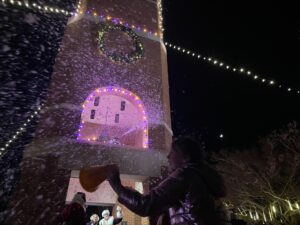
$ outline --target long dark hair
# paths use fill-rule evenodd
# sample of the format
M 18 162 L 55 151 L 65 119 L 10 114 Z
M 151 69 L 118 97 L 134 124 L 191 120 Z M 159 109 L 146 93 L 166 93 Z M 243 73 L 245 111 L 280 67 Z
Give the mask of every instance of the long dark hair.
M 202 144 L 195 139 L 189 136 L 184 136 L 186 137 L 179 137 L 173 140 L 172 144 L 172 148 L 173 150 L 182 152 L 184 155 L 188 157 L 191 162 L 201 162 L 203 161 L 205 157 L 204 148 L 203 144 Z

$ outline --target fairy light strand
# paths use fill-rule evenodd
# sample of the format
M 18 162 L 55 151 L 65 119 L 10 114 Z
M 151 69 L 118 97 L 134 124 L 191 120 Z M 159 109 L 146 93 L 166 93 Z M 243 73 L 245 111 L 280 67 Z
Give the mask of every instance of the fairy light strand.
M 161 40 L 163 40 L 164 36 L 163 18 L 163 13 L 162 0 L 158 0 L 157 2 L 158 12 L 158 21 L 159 25 L 160 35 Z
M 274 202 L 269 205 L 264 207 L 260 210 L 259 211 L 256 207 L 253 213 L 252 208 L 248 209 L 242 209 L 242 211 L 239 207 L 237 208 L 239 212 L 235 214 L 246 217 L 247 217 L 252 220 L 257 221 L 261 221 L 266 223 L 270 221 L 271 222 L 275 220 L 277 219 L 275 218 L 280 218 L 280 215 L 284 215 L 288 212 L 296 212 L 298 211 L 300 213 L 299 201 L 296 201 L 292 204 L 290 200 L 286 199 L 282 204 L 283 205 L 279 204 L 279 211 L 276 207 L 276 203 L 274 203 Z M 281 206 L 285 205 L 283 204 L 286 204 L 285 208 L 285 212 L 281 212 Z
M 193 57 L 199 60 L 207 62 L 220 68 L 244 75 L 245 75 L 254 80 L 260 82 L 264 84 L 272 87 L 276 87 L 286 91 L 292 93 L 300 94 L 300 90 L 289 87 L 276 82 L 272 79 L 268 79 L 261 75 L 256 74 L 252 72 L 252 71 L 240 66 L 232 66 L 222 61 L 212 57 L 207 56 L 203 56 L 195 52 L 173 44 L 165 41 L 165 46 L 172 49 Z M 163 34 L 164 30 L 163 26 L 162 5 L 162 0 L 159 0 L 157 3 L 158 8 L 159 26 L 160 32 L 153 32 L 145 27 L 143 28 L 137 25 L 132 25 L 119 18 L 114 18 L 108 15 L 99 15 L 95 12 L 92 13 L 92 15 L 99 18 L 104 21 L 110 21 L 115 24 L 118 24 L 146 33 L 144 34 L 158 36 L 163 40 Z M 70 12 L 65 10 L 50 6 L 46 5 L 40 5 L 35 3 L 31 3 L 12 0 L 1 0 L 2 3 L 6 3 L 17 6 L 22 7 L 32 8 L 42 12 L 61 14 L 72 16 L 76 16 L 83 13 L 82 7 L 82 1 L 79 1 L 76 9 L 76 13 Z M 86 14 L 90 14 L 89 10 Z
M 266 78 L 263 76 L 252 72 L 252 71 L 241 66 L 233 66 L 228 64 L 221 60 L 214 58 L 215 57 L 204 56 L 200 54 L 185 48 L 173 44 L 168 42 L 165 42 L 165 46 L 176 51 L 180 52 L 195 58 L 200 61 L 204 61 L 209 63 L 215 66 L 223 69 L 226 70 L 241 74 L 260 82 L 264 84 L 272 87 L 276 87 L 284 90 L 290 93 L 293 93 L 300 94 L 300 90 L 294 89 L 290 87 L 285 86 L 279 83 L 275 82 L 275 80 Z
M 159 10 L 159 25 L 160 33 L 157 31 L 152 31 L 152 30 L 147 28 L 147 27 L 136 24 L 131 24 L 120 18 L 109 16 L 111 15 L 106 15 L 99 13 L 95 11 L 86 11 L 84 14 L 84 6 L 81 1 L 79 1 L 76 7 L 75 12 L 71 12 L 55 7 L 54 7 L 47 5 L 40 5 L 35 3 L 31 3 L 12 0 L 1 0 L 2 3 L 9 3 L 4 5 L 13 5 L 17 7 L 21 7 L 34 9 L 42 13 L 49 13 L 60 14 L 68 16 L 76 16 L 85 14 L 86 15 L 91 15 L 95 17 L 95 18 L 99 18 L 102 21 L 113 22 L 111 23 L 118 25 L 116 24 L 122 25 L 124 26 L 143 33 L 149 36 L 153 36 L 157 38 L 160 37 L 162 41 L 163 36 L 163 32 L 164 30 L 162 22 L 163 21 L 162 12 L 162 8 L 161 4 L 158 4 Z
M 0 1 L 4 4 L 13 5 L 19 7 L 23 7 L 28 8 L 35 9 L 38 11 L 42 12 L 58 14 L 62 14 L 67 16 L 71 16 L 75 13 L 67 11 L 66 10 L 55 7 L 54 7 L 47 5 L 43 5 L 35 3 L 31 3 L 27 1 L 23 1 L 7 0 L 2 0 Z
M 38 105 L 37 110 L 36 110 L 29 116 L 24 124 L 22 124 L 22 125 L 10 139 L 5 143 L 4 144 L 0 149 L 0 157 L 4 154 L 9 147 L 20 135 L 26 131 L 26 129 L 32 120 L 39 115 L 40 110 L 43 105 L 39 106 Z

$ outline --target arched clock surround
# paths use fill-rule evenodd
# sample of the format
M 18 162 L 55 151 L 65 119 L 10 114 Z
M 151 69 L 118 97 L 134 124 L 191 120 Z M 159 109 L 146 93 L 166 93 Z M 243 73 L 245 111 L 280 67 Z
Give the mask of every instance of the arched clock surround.
M 82 106 L 81 121 L 78 133 L 77 140 L 101 144 L 118 145 L 129 146 L 137 148 L 148 148 L 148 119 L 144 105 L 140 98 L 132 92 L 123 88 L 111 86 L 106 87 L 102 87 L 95 90 L 88 96 Z

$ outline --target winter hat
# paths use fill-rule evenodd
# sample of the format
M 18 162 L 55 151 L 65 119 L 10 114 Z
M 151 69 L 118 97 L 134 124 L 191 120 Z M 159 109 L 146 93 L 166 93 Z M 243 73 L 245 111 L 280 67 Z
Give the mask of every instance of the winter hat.
M 74 196 L 72 200 L 72 202 L 75 202 L 83 206 L 85 205 L 86 199 L 85 194 L 82 192 L 77 192 Z
M 105 217 L 103 216 L 108 215 L 109 217 L 110 213 L 108 209 L 105 210 L 103 210 L 102 213 L 102 217 Z

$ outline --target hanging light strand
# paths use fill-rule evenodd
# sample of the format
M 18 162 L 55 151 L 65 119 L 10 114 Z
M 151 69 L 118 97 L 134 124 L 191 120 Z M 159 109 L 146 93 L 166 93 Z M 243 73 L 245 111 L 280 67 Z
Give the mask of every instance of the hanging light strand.
M 95 11 L 86 11 L 85 14 L 86 15 L 97 17 L 101 20 L 104 21 L 111 22 L 114 24 L 124 25 L 124 26 L 138 31 L 150 36 L 159 37 L 162 41 L 163 37 L 163 30 L 164 32 L 163 24 L 162 9 L 161 4 L 162 3 L 158 4 L 159 10 L 159 26 L 160 32 L 158 33 L 157 31 L 153 31 L 144 26 L 142 26 L 135 24 L 130 24 L 125 21 L 125 20 L 107 15 L 102 14 Z M 0 0 L 5 6 L 13 5 L 17 7 L 21 7 L 34 9 L 42 13 L 51 13 L 64 15 L 69 16 L 74 16 L 83 15 L 84 13 L 82 2 L 83 1 L 79 1 L 76 7 L 76 8 L 75 12 L 70 12 L 59 8 L 53 7 L 46 5 L 41 5 L 34 3 L 29 3 L 24 1 L 6 0 Z
M 22 124 L 22 125 L 10 139 L 5 143 L 4 144 L 0 149 L 0 157 L 3 156 L 6 151 L 9 147 L 22 133 L 26 131 L 26 129 L 30 123 L 39 113 L 41 109 L 41 106 L 38 106 L 36 110 L 29 116 L 24 124 Z
M 14 5 L 14 6 L 27 8 L 34 9 L 40 12 L 53 13 L 58 14 L 62 14 L 68 16 L 72 16 L 73 14 L 73 12 L 69 12 L 63 9 L 58 8 L 43 4 L 32 3 L 27 1 L 6 0 L 1 0 L 2 3 L 6 5 Z
M 240 66 L 233 66 L 226 63 L 220 60 L 207 56 L 203 56 L 195 52 L 173 44 L 168 42 L 165 42 L 166 47 L 173 49 L 202 61 L 205 61 L 220 68 L 244 75 L 245 75 L 254 80 L 264 84 L 272 87 L 276 87 L 286 91 L 292 93 L 300 94 L 300 89 L 295 89 L 281 84 L 272 79 L 265 78 L 265 77 L 252 72 L 252 71 Z M 163 26 L 162 7 L 162 0 L 158 0 L 159 25 L 160 33 L 151 31 L 145 27 L 143 28 L 137 25 L 131 25 L 121 19 L 112 17 L 108 15 L 99 15 L 94 11 L 92 15 L 102 20 L 106 21 L 110 21 L 115 24 L 119 24 L 143 32 L 148 35 L 159 36 L 163 41 L 163 34 L 164 30 Z M 62 14 L 70 16 L 76 16 L 79 14 L 83 14 L 82 4 L 80 0 L 76 8 L 76 13 L 71 12 L 61 9 L 53 7 L 46 5 L 41 5 L 34 3 L 29 3 L 24 1 L 8 0 L 1 0 L 2 3 L 6 3 L 22 7 L 31 8 L 35 9 L 41 12 L 53 13 Z M 89 10 L 86 14 L 90 14 Z
M 163 13 L 162 0 L 158 0 L 157 2 L 158 10 L 158 21 L 160 33 L 160 37 L 162 41 L 164 37 L 163 17 Z
M 228 64 L 221 60 L 212 57 L 206 56 L 204 56 L 200 54 L 182 47 L 173 44 L 168 42 L 165 42 L 165 46 L 169 48 L 179 52 L 190 56 L 195 58 L 200 61 L 204 61 L 222 69 L 234 72 L 239 74 L 244 75 L 254 80 L 262 83 L 268 86 L 275 87 L 282 89 L 288 92 L 293 93 L 300 94 L 300 90 L 294 89 L 290 87 L 287 87 L 279 83 L 275 82 L 275 80 L 266 78 L 263 76 L 252 72 L 252 71 L 240 66 L 233 66 Z

